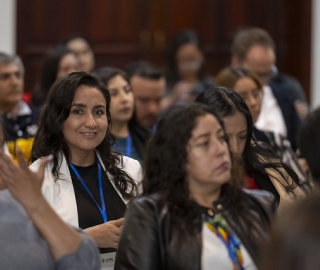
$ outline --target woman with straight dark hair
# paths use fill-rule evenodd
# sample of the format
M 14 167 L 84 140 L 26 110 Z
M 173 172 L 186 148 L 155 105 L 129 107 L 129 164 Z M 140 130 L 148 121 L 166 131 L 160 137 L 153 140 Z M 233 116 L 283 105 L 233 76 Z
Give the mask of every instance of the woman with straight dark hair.
M 63 46 L 58 46 L 58 47 L 51 49 L 47 54 L 44 60 L 43 67 L 42 65 L 40 80 L 39 84 L 32 95 L 31 104 L 34 106 L 42 106 L 48 94 L 50 88 L 56 80 L 72 72 L 77 71 L 78 67 L 78 63 L 76 58 L 72 51 Z
M 59 44 L 65 46 L 75 54 L 78 60 L 79 65 L 79 69 L 77 70 L 90 73 L 91 72 L 95 69 L 96 65 L 96 61 L 94 51 L 94 47 L 91 41 L 81 33 L 74 33 L 65 37 L 61 40 Z
M 200 104 L 179 105 L 169 109 L 167 113 L 159 122 L 155 133 L 149 144 L 148 153 L 145 162 L 145 177 L 143 181 L 143 196 L 133 202 L 128 208 L 116 258 L 115 270 L 130 269 L 146 270 L 151 269 L 183 270 L 232 269 L 243 269 L 250 270 L 257 269 L 260 264 L 260 246 L 266 240 L 271 219 L 275 209 L 274 198 L 270 193 L 259 191 L 248 191 L 248 194 L 238 187 L 237 179 L 231 179 L 231 161 L 222 121 L 212 108 Z
M 245 187 L 252 189 L 261 189 L 266 190 L 274 194 L 279 204 L 280 209 L 284 208 L 299 196 L 302 196 L 304 193 L 298 185 L 299 181 L 297 176 L 287 165 L 283 164 L 271 148 L 266 144 L 256 142 L 253 137 L 253 123 L 251 114 L 248 107 L 240 95 L 231 89 L 223 87 L 208 88 L 197 97 L 196 102 L 212 106 L 217 111 L 224 121 L 226 131 L 229 141 L 230 149 L 234 161 L 242 166 L 244 170 L 244 179 Z
M 119 155 L 111 150 L 115 137 L 110 131 L 111 122 L 109 109 L 110 105 L 110 96 L 103 82 L 94 76 L 83 72 L 74 72 L 57 81 L 52 87 L 41 113 L 38 132 L 35 137 L 31 155 L 31 169 L 37 169 L 43 156 L 53 155 L 53 160 L 45 167 L 45 176 L 42 188 L 44 196 L 61 218 L 66 222 L 74 226 L 84 229 L 96 242 L 102 253 L 114 252 L 117 247 L 127 203 L 137 196 L 137 184 L 141 177 L 141 167 L 138 161 Z
M 230 88 L 239 94 L 243 99 L 249 108 L 254 125 L 257 122 L 260 114 L 263 101 L 263 86 L 256 74 L 246 69 L 238 67 L 227 67 L 218 73 L 216 80 L 217 85 Z M 253 127 L 253 135 L 256 140 L 269 144 L 275 152 L 280 158 L 282 162 L 288 165 L 297 175 L 301 183 L 305 183 L 307 179 L 307 176 L 300 166 L 298 158 L 292 149 L 290 143 L 286 138 L 275 132 L 261 130 L 254 126 Z
M 143 127 L 137 125 L 131 120 L 134 112 L 134 97 L 127 74 L 122 70 L 110 67 L 105 67 L 97 70 L 93 73 L 101 79 L 105 84 L 111 96 L 110 111 L 112 124 L 111 131 L 116 137 L 116 142 L 113 146 L 114 150 L 118 151 L 123 155 L 127 156 L 142 162 L 145 155 L 147 141 L 150 136 L 150 131 Z
M 213 78 L 206 76 L 204 69 L 204 53 L 202 43 L 197 33 L 190 30 L 186 30 L 178 33 L 174 38 L 169 48 L 167 65 L 166 70 L 166 75 L 168 91 L 167 95 L 163 101 L 163 106 L 167 107 L 177 102 L 188 102 L 193 101 L 198 94 L 207 88 L 214 85 Z

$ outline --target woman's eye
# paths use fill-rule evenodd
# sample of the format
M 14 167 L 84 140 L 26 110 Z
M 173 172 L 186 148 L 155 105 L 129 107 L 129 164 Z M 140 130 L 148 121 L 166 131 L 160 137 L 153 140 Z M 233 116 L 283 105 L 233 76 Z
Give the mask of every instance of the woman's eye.
M 238 137 L 242 140 L 245 140 L 247 137 L 247 135 L 242 135 Z
M 104 115 L 105 114 L 104 110 L 97 110 L 96 113 L 98 115 Z
M 126 88 L 124 89 L 125 93 L 131 93 L 132 92 L 131 87 Z
M 72 111 L 74 114 L 82 114 L 82 110 L 78 109 L 76 109 Z
M 203 142 L 202 142 L 198 144 L 198 146 L 203 147 L 208 146 L 209 142 L 207 141 Z
M 118 93 L 115 91 L 111 91 L 110 94 L 110 96 L 116 96 Z

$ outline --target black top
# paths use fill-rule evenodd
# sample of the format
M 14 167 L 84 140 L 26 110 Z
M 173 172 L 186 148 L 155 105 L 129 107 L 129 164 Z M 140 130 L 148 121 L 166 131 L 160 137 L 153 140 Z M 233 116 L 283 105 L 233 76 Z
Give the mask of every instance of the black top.
M 256 183 L 261 190 L 265 190 L 273 194 L 279 206 L 280 200 L 280 196 L 276 189 L 272 183 L 269 176 L 268 175 L 265 171 L 251 171 L 249 172 L 248 172 L 251 177 L 253 177 Z
M 34 137 L 37 131 L 37 124 L 39 117 L 40 111 L 38 108 L 34 107 L 30 107 L 31 113 L 26 115 L 18 115 L 17 117 L 13 118 L 9 118 L 8 119 L 7 114 L 2 115 L 6 132 L 5 137 L 6 141 L 15 141 L 20 138 L 26 139 Z
M 70 171 L 75 193 L 78 213 L 79 227 L 83 229 L 101 224 L 104 222 L 100 212 L 97 206 L 76 176 L 73 171 L 69 166 Z M 108 221 L 118 219 L 123 217 L 127 207 L 109 180 L 106 173 L 102 173 L 103 177 L 103 184 L 104 198 Z M 99 206 L 101 207 L 101 203 L 99 189 L 97 159 L 94 164 L 86 167 L 82 167 L 74 165 L 81 177 L 88 187 Z M 112 252 L 116 249 L 108 248 L 101 248 L 100 253 Z

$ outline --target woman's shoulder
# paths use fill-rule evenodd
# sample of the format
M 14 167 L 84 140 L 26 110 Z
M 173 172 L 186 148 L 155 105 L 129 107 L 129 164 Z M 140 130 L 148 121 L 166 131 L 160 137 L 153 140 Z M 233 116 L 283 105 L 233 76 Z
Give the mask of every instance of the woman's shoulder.
M 131 176 L 135 181 L 140 182 L 142 179 L 142 169 L 140 164 L 139 161 L 136 160 L 126 156 L 122 156 L 122 162 L 119 162 L 118 167 L 123 170 Z
M 168 204 L 166 202 L 162 197 L 161 195 L 157 193 L 154 193 L 152 194 L 139 197 L 131 202 L 130 205 L 133 205 L 134 208 L 138 208 L 143 210 L 144 211 L 155 211 L 153 212 L 158 213 L 162 212 L 162 209 L 166 208 Z
M 40 165 L 43 158 L 44 157 L 42 157 L 38 159 L 33 162 L 29 165 L 30 170 L 35 171 L 37 171 L 38 170 Z M 48 167 L 52 166 L 52 161 L 50 161 L 46 166 L 47 169 Z
M 264 214 L 268 219 L 272 219 L 276 212 L 278 207 L 278 204 L 276 199 L 274 195 L 270 192 L 263 190 L 253 190 L 243 189 L 243 193 L 247 194 L 249 200 L 250 208 L 253 208 L 261 214 Z

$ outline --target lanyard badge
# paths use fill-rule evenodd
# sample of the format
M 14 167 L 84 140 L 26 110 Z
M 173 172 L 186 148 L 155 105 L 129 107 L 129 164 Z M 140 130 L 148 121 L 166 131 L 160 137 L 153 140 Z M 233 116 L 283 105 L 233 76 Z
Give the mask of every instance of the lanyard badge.
M 102 177 L 102 170 L 99 161 L 97 162 L 98 170 L 98 177 L 99 191 L 100 195 L 101 207 L 100 206 L 94 198 L 91 192 L 86 184 L 73 164 L 69 164 L 72 170 L 75 174 L 82 185 L 90 196 L 97 206 L 99 210 L 104 221 L 105 222 L 107 222 L 108 221 L 105 204 L 103 188 Z

